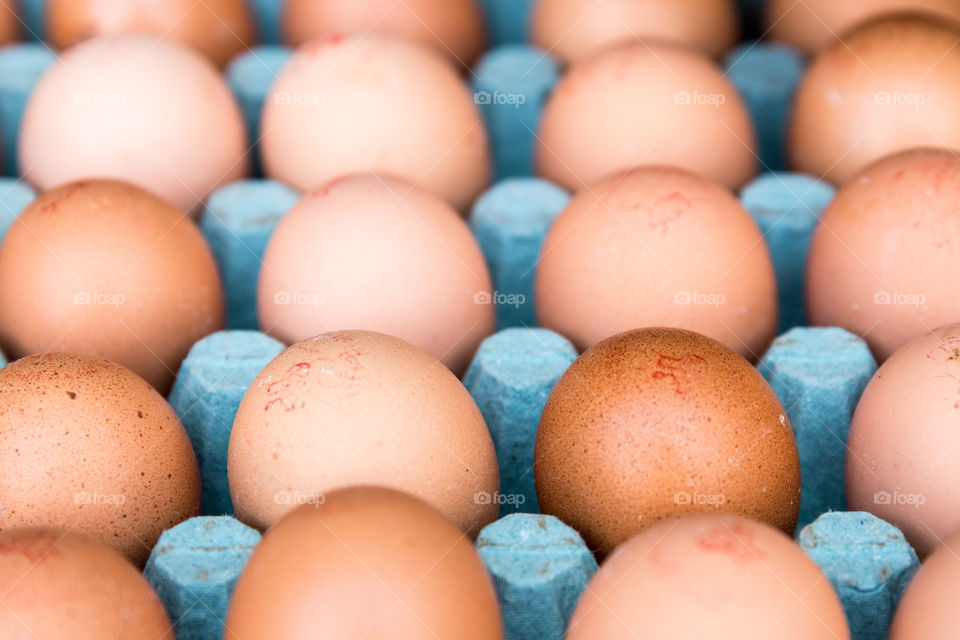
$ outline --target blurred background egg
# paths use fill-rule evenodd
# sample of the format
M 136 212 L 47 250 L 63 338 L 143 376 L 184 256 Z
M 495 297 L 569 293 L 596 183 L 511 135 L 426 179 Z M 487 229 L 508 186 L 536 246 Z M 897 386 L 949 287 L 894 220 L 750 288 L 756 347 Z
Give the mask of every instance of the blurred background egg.
M 9 43 L 18 39 L 23 30 L 19 15 L 19 3 L 15 0 L 0 0 L 0 46 Z
M 890 640 L 913 640 L 920 637 L 926 640 L 950 640 L 956 637 L 957 630 L 960 625 L 960 611 L 952 594 L 960 593 L 960 536 L 954 536 L 942 543 L 920 568 L 909 583 L 897 607 L 890 630 Z

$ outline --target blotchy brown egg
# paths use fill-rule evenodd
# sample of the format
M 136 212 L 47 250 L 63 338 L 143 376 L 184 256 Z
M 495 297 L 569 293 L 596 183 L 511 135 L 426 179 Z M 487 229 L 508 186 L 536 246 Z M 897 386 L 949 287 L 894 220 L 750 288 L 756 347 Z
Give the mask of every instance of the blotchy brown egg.
M 890 154 L 920 147 L 960 149 L 960 121 L 954 115 L 960 111 L 960 49 L 955 45 L 960 36 L 960 25 L 917 14 L 896 16 L 871 22 L 857 29 L 818 55 L 798 89 L 789 130 L 789 156 L 794 169 L 843 185 L 870 164 Z
M 244 0 L 48 0 L 45 6 L 45 34 L 48 42 L 57 49 L 64 49 L 86 39 L 107 34 L 142 33 L 176 40 L 201 52 L 219 67 L 223 67 L 236 55 L 256 44 L 256 29 L 251 11 Z
M 200 481 L 196 458 L 187 434 L 171 407 L 149 384 L 124 367 L 101 358 L 65 353 L 53 353 L 25 357 L 0 370 L 0 506 L 0 530 L 29 526 L 50 526 L 74 529 L 115 548 L 142 567 L 161 532 L 200 512 Z
M 73 640 L 99 640 L 129 638 L 173 639 L 173 631 L 162 603 L 138 570 L 110 547 L 75 533 L 49 528 L 22 528 L 0 531 L 0 613 L 0 637 L 11 639 L 28 638 L 47 640 L 66 638 Z
M 941 544 L 937 549 L 923 564 L 911 580 L 897 607 L 890 630 L 890 640 L 953 640 L 960 625 L 960 611 L 952 594 L 960 593 L 960 536 L 954 536 Z
M 627 332 L 600 342 L 577 359 L 559 380 L 546 402 L 536 436 L 534 466 L 537 496 L 542 512 L 554 515 L 579 531 L 590 547 L 605 555 L 639 532 L 669 519 L 696 513 L 731 512 L 766 522 L 792 535 L 799 515 L 800 473 L 796 443 L 783 408 L 761 375 L 745 360 L 716 341 L 696 333 L 674 329 L 650 328 Z
M 565 62 L 577 62 L 614 45 L 634 40 L 674 42 L 689 46 L 708 56 L 717 57 L 735 43 L 739 30 L 737 8 L 732 0 L 606 0 L 599 2 L 592 0 L 537 0 L 534 6 L 531 24 L 531 38 L 534 44 Z
M 642 638 L 670 638 L 674 640 L 742 640 L 746 638 L 776 638 L 780 640 L 850 640 L 845 612 L 830 583 L 814 562 L 788 536 L 766 525 L 737 516 L 714 514 L 688 517 L 667 522 L 634 537 L 615 552 L 592 578 L 572 617 L 566 640 L 634 640 Z
M 167 392 L 183 359 L 197 340 L 223 327 L 223 296 L 215 261 L 201 233 L 187 216 L 170 204 L 131 184 L 101 180 L 68 184 L 42 194 L 18 217 L 0 244 L 0 345 L 11 358 L 45 351 L 73 351 L 98 355 L 125 365 L 154 385 L 162 394 Z
M 806 278 L 808 315 L 812 324 L 843 327 L 865 338 L 880 363 L 904 343 L 939 326 L 960 319 L 960 299 L 957 295 L 956 279 L 960 269 L 960 218 L 955 205 L 960 197 L 960 160 L 951 151 L 915 150 L 882 159 L 844 186 L 824 213 L 811 246 Z
M 283 29 L 286 42 L 296 47 L 312 39 L 337 33 L 357 33 L 380 32 L 405 37 L 430 47 L 440 54 L 465 67 L 474 62 L 486 45 L 484 17 L 477 0 L 405 0 L 401 2 L 390 0 L 286 0 L 283 12 Z
M 22 24 L 18 16 L 19 10 L 18 2 L 15 0 L 0 0 L 0 45 L 6 44 L 16 40 L 21 36 L 22 30 Z
M 536 307 L 539 324 L 567 336 L 582 350 L 609 336 L 642 326 L 672 326 L 697 331 L 720 341 L 749 359 L 757 361 L 774 337 L 778 314 L 775 276 L 769 252 L 754 221 L 730 192 L 702 178 L 674 169 L 647 168 L 625 173 L 578 192 L 550 229 L 544 244 L 536 277 Z
M 262 530 L 268 528 L 299 503 L 313 502 L 331 490 L 355 484 L 381 484 L 409 492 L 427 501 L 472 535 L 497 517 L 498 505 L 489 499 L 500 487 L 493 442 L 480 411 L 460 381 L 434 357 L 398 338 L 366 331 L 341 331 L 318 336 L 293 345 L 277 357 L 260 373 L 243 398 L 230 437 L 228 468 L 231 495 L 239 519 Z

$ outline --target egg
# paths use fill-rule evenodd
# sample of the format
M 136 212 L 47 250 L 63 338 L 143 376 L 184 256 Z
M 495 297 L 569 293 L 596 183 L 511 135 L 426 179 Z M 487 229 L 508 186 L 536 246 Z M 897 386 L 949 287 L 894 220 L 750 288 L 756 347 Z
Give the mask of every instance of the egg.
M 731 188 L 740 187 L 756 173 L 755 136 L 748 111 L 733 85 L 709 59 L 683 46 L 649 43 L 639 43 L 615 48 L 573 65 L 558 84 L 543 110 L 535 153 L 538 175 L 572 190 L 591 186 L 608 175 L 638 166 L 668 166 L 686 169 Z
M 600 342 L 578 358 L 557 382 L 545 405 L 536 434 L 534 468 L 537 497 L 542 512 L 556 516 L 579 531 L 588 545 L 604 556 L 636 534 L 672 518 L 699 513 L 730 512 L 760 520 L 792 534 L 799 518 L 800 474 L 797 446 L 783 407 L 762 377 L 748 362 L 713 339 L 679 329 L 649 328 L 627 332 Z
M 11 639 L 30 638 L 41 640 L 64 638 L 75 640 L 102 640 L 110 638 L 153 638 L 158 640 L 172 637 L 169 620 L 160 600 L 136 568 L 111 548 L 75 533 L 47 528 L 22 528 L 0 531 L 0 585 L 4 585 L 0 600 L 0 636 Z
M 744 638 L 776 638 L 780 640 L 850 640 L 844 609 L 829 582 L 814 562 L 787 535 L 763 524 L 732 515 L 709 514 L 682 518 L 659 525 L 632 538 L 607 559 L 589 583 L 572 616 L 566 640 L 631 640 L 641 638 L 670 638 L 676 640 L 740 640 Z
M 847 182 L 870 164 L 890 154 L 919 147 L 960 148 L 960 129 L 954 116 L 960 109 L 960 48 L 955 47 L 960 35 L 960 25 L 917 14 L 897 16 L 871 22 L 857 29 L 818 55 L 798 88 L 789 127 L 788 153 L 793 168 L 841 185 Z
M 408 38 L 430 47 L 440 54 L 463 66 L 469 66 L 480 55 L 486 44 L 484 17 L 477 0 L 406 0 L 402 3 L 391 0 L 367 0 L 360 2 L 349 0 L 286 0 L 283 11 L 283 29 L 286 42 L 296 47 L 315 38 L 342 32 L 385 33 Z
M 251 11 L 244 0 L 162 0 L 47 0 L 45 7 L 45 35 L 48 42 L 57 49 L 63 49 L 89 38 L 108 34 L 131 33 L 143 33 L 176 40 L 205 54 L 216 66 L 223 67 L 235 56 L 256 44 L 256 28 Z
M 481 413 L 461 382 L 432 356 L 398 338 L 367 331 L 341 331 L 320 335 L 291 346 L 262 370 L 244 396 L 235 419 L 229 445 L 228 470 L 231 495 L 238 517 L 255 528 L 266 529 L 298 504 L 314 502 L 333 489 L 356 484 L 380 484 L 408 492 L 427 501 L 472 535 L 497 517 L 498 505 L 492 498 L 499 489 L 498 468 L 492 440 Z
M 952 152 L 933 150 L 912 150 L 882 160 L 869 167 L 841 189 L 824 214 L 812 242 L 807 269 L 806 286 L 807 308 L 811 323 L 826 326 L 841 326 L 865 338 L 880 362 L 907 341 L 960 317 L 960 301 L 956 294 L 956 275 L 960 270 L 960 221 L 955 210 L 960 193 L 960 160 Z
M 753 361 L 759 358 L 775 336 L 778 312 L 776 282 L 770 255 L 758 227 L 732 194 L 720 186 L 681 170 L 647 167 L 619 175 L 579 191 L 551 227 L 542 248 L 535 282 L 537 323 L 565 335 L 581 350 L 611 335 L 639 327 L 658 325 L 685 328 L 706 334 Z
M 320 628 L 325 640 L 351 640 L 359 637 L 410 640 L 426 638 L 455 638 L 465 640 L 501 640 L 504 635 L 495 591 L 480 557 L 458 528 L 430 506 L 408 494 L 380 487 L 361 486 L 334 491 L 318 504 L 300 506 L 271 528 L 254 552 L 238 581 L 227 615 L 225 640 L 314 637 Z
M 248 163 L 246 134 L 241 113 L 225 81 L 205 58 L 180 44 L 143 35 L 113 35 L 90 39 L 64 52 L 39 80 L 25 107 L 19 137 L 19 164 L 26 180 L 43 191 L 75 179 L 114 178 L 129 181 L 156 193 L 186 211 L 197 212 L 207 194 L 222 185 L 246 176 Z
M 401 178 L 439 195 L 463 213 L 490 181 L 490 156 L 485 128 L 469 88 L 450 63 L 430 49 L 397 37 L 369 33 L 347 36 L 336 34 L 312 41 L 300 47 L 279 75 L 267 97 L 261 123 L 261 154 L 267 175 L 303 190 L 312 189 L 342 175 L 357 172 L 377 172 Z
M 834 43 L 850 30 L 873 19 L 887 14 L 912 11 L 927 13 L 934 16 L 960 21 L 960 4 L 955 0 L 846 0 L 839 2 L 832 0 L 770 0 L 767 4 L 765 20 L 767 37 L 793 46 L 807 53 L 815 53 Z
M 22 31 L 21 22 L 19 16 L 19 6 L 17 0 L 0 0 L 0 45 L 6 44 L 19 39 Z
M 0 531 L 6 532 L 15 527 L 48 526 L 73 529 L 114 548 L 142 567 L 161 532 L 200 512 L 200 478 L 196 459 L 188 436 L 171 407 L 149 384 L 129 370 L 113 362 L 96 357 L 66 353 L 51 353 L 25 357 L 0 370 L 0 503 L 3 507 Z
M 890 629 L 890 640 L 913 640 L 920 637 L 926 640 L 950 640 L 956 637 L 956 631 L 960 623 L 960 613 L 952 596 L 960 590 L 960 537 L 954 536 L 941 544 L 924 563 L 910 581 L 897 607 Z
M 674 42 L 689 46 L 708 56 L 717 57 L 731 47 L 736 41 L 739 30 L 737 8 L 732 0 L 606 0 L 602 2 L 591 0 L 535 0 L 531 22 L 531 40 L 537 46 L 565 62 L 577 62 L 614 45 L 633 40 Z

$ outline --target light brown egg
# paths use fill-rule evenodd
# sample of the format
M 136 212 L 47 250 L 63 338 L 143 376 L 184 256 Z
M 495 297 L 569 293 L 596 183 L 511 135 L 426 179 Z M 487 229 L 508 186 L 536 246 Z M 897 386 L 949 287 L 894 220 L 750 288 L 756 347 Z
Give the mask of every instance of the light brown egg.
M 356 484 L 381 484 L 409 492 L 427 501 L 472 535 L 497 517 L 498 505 L 489 498 L 499 489 L 497 463 L 490 433 L 474 401 L 458 379 L 431 355 L 395 337 L 364 331 L 343 331 L 320 335 L 291 346 L 268 365 L 249 388 L 237 412 L 230 439 L 228 470 L 231 494 L 238 518 L 262 531 L 300 503 L 313 502 L 330 490 Z
M 614 45 L 637 40 L 674 42 L 689 46 L 708 56 L 718 57 L 736 42 L 739 30 L 737 9 L 733 0 L 606 0 L 600 3 L 593 0 L 537 0 L 534 5 L 531 23 L 531 38 L 534 44 L 564 62 L 577 62 Z
M 49 528 L 22 528 L 0 531 L 0 613 L 0 636 L 11 639 L 30 638 L 41 640 L 68 638 L 72 640 L 98 640 L 128 638 L 148 638 L 158 640 L 173 640 L 174 635 L 162 603 L 138 570 L 111 548 L 75 533 Z
M 268 176 L 307 191 L 342 175 L 357 172 L 377 172 L 403 178 L 443 197 L 463 213 L 490 181 L 490 157 L 485 129 L 469 88 L 450 63 L 429 49 L 401 38 L 369 33 L 350 36 L 334 35 L 309 42 L 298 49 L 278 77 L 267 98 L 262 118 L 261 156 Z
M 960 49 L 955 45 L 960 36 L 960 25 L 917 14 L 896 16 L 871 22 L 857 29 L 818 55 L 798 89 L 789 130 L 788 151 L 793 168 L 843 185 L 870 164 L 890 154 L 919 147 L 939 147 L 955 150 L 960 149 L 960 122 L 954 115 L 960 111 Z
M 537 497 L 543 513 L 554 515 L 579 531 L 589 546 L 605 555 L 637 533 L 669 519 L 697 513 L 731 512 L 763 521 L 792 534 L 797 523 L 800 497 L 800 471 L 796 442 L 782 406 L 763 378 L 748 362 L 719 343 L 699 334 L 675 329 L 651 328 L 632 331 L 605 340 L 581 355 L 562 376 L 548 398 L 537 430 L 534 461 Z
M 175 373 L 195 341 L 223 327 L 223 299 L 215 261 L 201 233 L 190 219 L 172 205 L 132 185 L 103 180 L 72 183 L 42 194 L 18 217 L 0 244 L 0 346 L 11 358 L 53 350 L 95 354 L 124 364 L 164 393 L 171 387 Z
M 0 503 L 3 507 L 0 529 L 4 531 L 16 527 L 49 526 L 73 529 L 110 545 L 142 567 L 161 532 L 199 513 L 200 504 L 200 480 L 196 459 L 189 438 L 171 407 L 151 386 L 126 368 L 101 358 L 64 353 L 56 353 L 24 357 L 0 370 Z
M 945 542 L 926 560 L 912 579 L 898 604 L 890 630 L 890 640 L 953 640 L 960 625 L 960 611 L 953 596 L 960 591 L 960 537 L 954 536 Z
M 430 47 L 440 54 L 463 66 L 468 66 L 475 61 L 486 45 L 484 17 L 477 0 L 381 0 L 286 0 L 283 11 L 283 29 L 286 42 L 295 47 L 315 38 L 346 32 L 364 33 L 375 32 L 405 37 Z
M 673 326 L 697 331 L 720 341 L 753 361 L 760 357 L 774 337 L 778 314 L 775 276 L 770 256 L 757 225 L 732 194 L 719 186 L 680 170 L 651 168 L 625 173 L 578 192 L 551 228 L 544 243 L 536 277 L 536 307 L 539 324 L 563 334 L 582 350 L 609 336 L 642 326 Z
M 501 640 L 503 633 L 497 599 L 488 573 L 470 542 L 457 527 L 430 506 L 407 494 L 380 487 L 353 487 L 329 493 L 323 503 L 300 506 L 271 528 L 254 552 L 239 579 L 227 614 L 225 640 L 314 637 L 320 629 L 325 640 L 352 640 L 358 638 L 405 640 L 432 638 L 467 640 Z
M 18 16 L 19 10 L 19 5 L 17 0 L 0 0 L 0 45 L 7 44 L 20 38 L 22 31 L 22 24 Z
M 536 149 L 538 174 L 572 190 L 586 187 L 611 174 L 638 166 L 663 165 L 683 168 L 736 189 L 756 174 L 755 137 L 749 114 L 736 89 L 709 59 L 682 46 L 640 43 L 609 50 L 572 66 L 553 92 L 544 110 Z
M 223 67 L 236 55 L 256 44 L 256 29 L 252 14 L 245 0 L 58 0 L 47 0 L 45 7 L 45 35 L 48 42 L 57 49 L 63 49 L 90 38 L 107 34 L 140 33 L 176 40 L 201 52 L 219 67 Z
M 898 349 L 880 368 L 867 386 L 854 413 L 849 435 L 846 463 L 847 500 L 851 510 L 868 511 L 898 526 L 920 555 L 927 554 L 946 538 L 960 533 L 960 497 L 957 493 L 957 479 L 960 475 L 960 436 L 956 429 L 960 416 L 960 324 L 953 323 L 918 338 Z
M 670 638 L 674 640 L 741 640 L 745 638 L 776 638 L 780 640 L 849 640 L 850 636 L 844 610 L 828 580 L 814 562 L 788 536 L 768 526 L 736 516 L 711 514 L 684 518 L 664 523 L 635 537 L 618 549 L 598 570 L 578 604 L 571 620 L 567 640 L 633 640 L 641 638 Z
M 427 351 L 459 375 L 465 370 L 481 341 L 494 331 L 495 313 L 493 304 L 480 304 L 493 289 L 482 251 L 461 216 L 440 198 L 398 179 L 373 175 L 351 175 L 308 193 L 282 220 L 273 234 L 264 257 L 259 286 L 258 316 L 264 331 L 290 344 L 317 334 L 342 329 L 368 329 L 399 337 Z
M 960 319 L 960 300 L 956 292 L 956 278 L 960 270 L 960 224 L 955 205 L 960 195 L 960 160 L 951 151 L 915 150 L 880 160 L 842 188 L 824 214 L 812 243 L 807 268 L 807 309 L 812 324 L 843 327 L 865 338 L 880 363 L 906 341 L 922 335 L 939 326 Z
M 128 34 L 93 38 L 67 50 L 43 75 L 31 95 L 24 112 L 19 141 L 19 162 L 26 180 L 43 191 L 72 180 L 105 177 L 122 179 L 146 188 L 187 211 L 196 212 L 208 194 L 220 186 L 246 176 L 248 166 L 246 133 L 240 110 L 224 79 L 205 58 L 183 45 L 149 36 Z

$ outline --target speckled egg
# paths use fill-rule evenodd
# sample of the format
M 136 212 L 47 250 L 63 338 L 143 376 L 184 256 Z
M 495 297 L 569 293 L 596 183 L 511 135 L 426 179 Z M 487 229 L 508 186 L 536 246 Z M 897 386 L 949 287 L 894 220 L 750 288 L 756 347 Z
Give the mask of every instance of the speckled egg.
M 28 356 L 0 369 L 0 504 L 3 508 L 0 530 L 31 526 L 51 526 L 73 529 L 111 546 L 142 567 L 161 532 L 200 512 L 200 482 L 197 462 L 189 438 L 171 407 L 148 383 L 124 367 L 101 358 L 65 353 Z
M 537 496 L 542 512 L 554 515 L 579 531 L 589 546 L 604 556 L 635 534 L 671 518 L 698 513 L 731 512 L 763 521 L 792 534 L 798 519 L 800 500 L 800 473 L 797 446 L 784 409 L 761 375 L 745 360 L 716 341 L 698 334 L 678 329 L 650 328 L 627 332 L 602 341 L 581 355 L 557 382 L 543 410 L 536 437 L 534 463 Z

